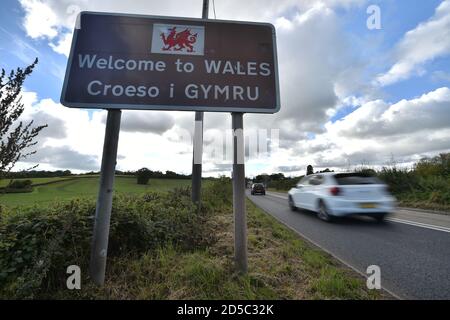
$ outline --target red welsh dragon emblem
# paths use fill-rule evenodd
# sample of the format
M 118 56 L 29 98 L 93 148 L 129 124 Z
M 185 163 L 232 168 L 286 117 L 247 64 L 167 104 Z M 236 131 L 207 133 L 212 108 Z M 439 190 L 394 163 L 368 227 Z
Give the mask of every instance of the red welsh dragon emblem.
M 193 45 L 197 40 L 197 33 L 193 34 L 189 28 L 187 28 L 183 31 L 177 32 L 175 27 L 169 29 L 169 34 L 161 33 L 160 35 L 163 41 L 164 45 L 162 50 L 167 51 L 173 50 L 176 51 L 180 51 L 187 47 L 187 52 L 193 52 Z

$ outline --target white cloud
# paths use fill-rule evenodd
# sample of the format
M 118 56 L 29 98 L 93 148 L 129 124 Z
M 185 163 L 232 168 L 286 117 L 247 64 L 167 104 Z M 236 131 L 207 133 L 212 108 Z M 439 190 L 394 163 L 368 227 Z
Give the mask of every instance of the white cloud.
M 359 137 L 374 136 L 389 136 L 413 133 L 418 133 L 424 130 L 436 130 L 450 127 L 450 89 L 444 87 L 423 95 L 418 98 L 410 100 L 403 100 L 391 105 L 381 100 L 373 101 L 366 103 L 343 119 L 336 122 L 329 127 L 335 135 Z
M 144 111 L 124 110 L 121 117 L 121 130 L 127 132 L 149 132 L 158 134 L 162 134 L 172 128 L 174 124 L 174 119 L 169 112 L 148 111 Z M 106 123 L 106 114 L 103 114 L 102 123 Z
M 382 163 L 393 154 L 404 159 L 411 159 L 425 153 L 449 149 L 449 88 L 438 89 L 415 99 L 401 101 L 391 104 L 381 99 L 372 98 L 371 87 L 365 84 L 365 61 L 358 53 L 362 51 L 362 46 L 345 32 L 335 8 L 361 5 L 367 1 L 355 0 L 342 1 L 299 0 L 293 1 L 254 0 L 245 2 L 227 1 L 216 1 L 217 18 L 224 19 L 270 21 L 277 26 L 277 35 L 282 109 L 277 115 L 245 115 L 245 130 L 280 128 L 281 149 L 273 151 L 270 157 L 250 158 L 247 162 L 246 174 L 251 175 L 285 168 L 287 172 L 295 173 L 305 169 L 307 164 L 326 167 L 345 167 L 349 160 L 354 165 L 363 160 L 376 164 Z M 191 172 L 192 148 L 189 134 L 193 131 L 194 115 L 190 112 L 127 112 L 123 113 L 122 131 L 120 136 L 118 168 L 126 170 L 148 167 L 154 170 L 170 170 L 187 173 Z M 30 37 L 45 38 L 56 52 L 67 55 L 76 12 L 84 10 L 199 17 L 201 12 L 201 1 L 125 1 L 45 0 L 20 0 L 26 11 L 24 26 Z M 53 123 L 52 127 L 63 128 L 58 138 L 52 133 L 40 142 L 40 146 L 54 155 L 53 160 L 69 164 L 57 154 L 78 159 L 78 155 L 85 155 L 91 168 L 94 160 L 99 168 L 104 135 L 104 119 L 107 111 L 93 111 L 91 115 L 85 110 L 65 108 L 50 99 L 37 100 L 30 97 L 36 119 L 49 115 L 62 122 L 61 126 Z M 437 44 L 439 49 L 421 50 L 418 42 L 425 47 L 438 38 L 424 39 L 429 29 L 437 30 L 446 25 L 447 9 L 441 4 L 434 17 L 406 35 L 397 48 L 397 63 L 407 62 L 410 70 L 405 73 L 408 77 L 413 69 L 427 61 L 442 54 L 442 43 Z M 220 113 L 205 113 L 205 145 L 216 146 L 211 138 L 225 133 L 231 126 L 231 115 Z M 229 164 L 205 155 L 204 169 L 214 175 L 229 173 Z M 46 5 L 53 12 L 41 27 L 26 6 L 38 6 L 37 2 Z M 334 123 L 327 122 L 341 107 L 361 105 L 342 120 Z M 80 165 L 69 169 L 87 170 Z
M 49 44 L 52 49 L 56 52 L 64 55 L 67 57 L 69 57 L 72 40 L 73 33 L 72 32 L 68 32 L 62 35 L 61 35 L 59 39 L 57 40 L 56 44 L 52 42 L 52 43 Z
M 65 145 L 56 147 L 46 146 L 41 148 L 34 154 L 27 158 L 27 162 L 39 163 L 39 165 L 43 164 L 58 169 L 66 170 L 70 168 L 77 170 L 96 171 L 99 169 L 98 164 L 99 161 L 96 155 L 83 154 L 71 148 L 70 146 Z
M 303 138 L 306 132 L 322 132 L 324 123 L 328 120 L 329 110 L 335 108 L 339 101 L 336 85 L 340 80 L 340 75 L 354 65 L 354 59 L 347 36 L 343 30 L 340 22 L 334 11 L 322 4 L 313 6 L 307 10 L 296 14 L 289 20 L 283 19 L 289 21 L 289 27 L 283 27 L 277 30 L 281 99 L 282 107 L 280 112 L 273 117 L 268 118 L 264 115 L 251 115 L 247 117 L 258 125 L 265 127 L 280 128 L 281 139 L 296 140 Z M 287 26 L 287 22 L 282 22 Z
M 450 82 L 450 73 L 449 73 L 442 71 L 434 71 L 432 75 L 432 80 L 435 81 L 443 81 Z
M 288 174 L 300 174 L 308 164 L 323 168 L 327 167 L 338 168 L 365 163 L 372 165 L 383 165 L 393 156 L 400 162 L 419 159 L 421 155 L 450 150 L 450 88 L 443 87 L 411 100 L 402 100 L 393 104 L 380 100 L 369 101 L 339 121 L 326 123 L 324 132 L 312 138 L 297 142 L 293 140 L 287 144 L 288 148 L 276 149 L 269 155 L 257 156 L 253 154 L 247 161 L 247 175 L 283 170 Z M 34 93 L 25 93 L 24 101 L 27 106 L 24 120 L 40 115 L 36 120 L 56 118 L 58 124 L 56 134 L 40 136 L 37 155 L 29 160 L 32 164 L 39 162 L 46 164 L 45 169 L 58 168 L 76 170 L 99 170 L 104 134 L 104 121 L 105 111 L 94 111 L 91 118 L 85 110 L 65 108 L 49 99 L 37 100 Z M 119 150 L 118 169 L 133 170 L 144 166 L 156 170 L 172 170 L 189 174 L 191 169 L 192 147 L 189 132 L 175 124 L 162 135 L 156 135 L 152 132 L 155 128 L 145 128 L 140 132 L 128 132 L 122 129 L 119 141 Z M 223 159 L 218 160 L 205 150 L 204 159 L 205 172 L 214 175 L 228 173 L 230 158 L 224 153 Z M 231 132 L 220 129 L 210 129 L 205 132 L 205 148 L 217 148 L 218 136 L 222 136 L 224 144 L 230 145 Z M 175 119 L 191 118 L 191 113 L 175 113 Z M 49 130 L 55 130 L 55 125 L 49 122 Z M 22 167 L 29 167 L 31 163 L 22 163 Z M 253 129 L 247 129 L 247 134 Z
M 26 108 L 20 120 L 27 121 L 34 120 L 34 125 L 48 124 L 48 128 L 45 128 L 37 138 L 38 144 L 35 148 L 38 152 L 33 156 L 17 165 L 15 170 L 28 168 L 32 165 L 40 163 L 42 169 L 69 169 L 75 172 L 90 170 L 99 170 L 104 138 L 106 111 L 95 110 L 89 114 L 88 110 L 65 107 L 51 99 L 44 99 L 38 100 L 36 92 L 23 92 L 23 102 Z M 159 135 L 173 129 L 174 120 L 172 115 L 167 112 L 156 112 L 124 111 L 123 116 L 122 128 L 119 141 L 117 169 L 134 170 L 144 167 L 164 171 L 169 169 L 179 172 L 190 173 L 192 154 L 184 152 L 189 141 L 175 139 L 172 141 L 164 135 Z M 177 116 L 183 118 L 182 114 Z
M 34 39 L 41 38 L 46 38 L 53 49 L 58 53 L 68 55 L 71 36 L 69 36 L 72 32 L 78 12 L 83 11 L 117 12 L 126 13 L 182 17 L 201 17 L 202 0 L 185 0 L 181 2 L 177 0 L 157 1 L 131 0 L 125 1 L 121 0 L 99 1 L 75 0 L 19 0 L 21 5 L 25 12 L 23 23 L 27 35 Z M 285 12 L 305 11 L 313 7 L 345 7 L 364 4 L 367 0 L 286 0 L 282 1 L 276 0 L 249 0 L 244 2 L 240 1 L 216 1 L 216 8 L 217 18 L 224 19 L 268 22 L 275 22 Z M 213 18 L 213 7 L 211 2 L 210 7 L 210 18 Z M 281 18 L 280 23 L 288 21 Z
M 20 3 L 24 9 L 26 14 L 23 23 L 23 25 L 28 35 L 33 38 L 39 38 L 44 37 L 52 39 L 58 35 L 58 30 L 60 22 L 56 13 L 48 3 L 43 2 L 39 0 L 20 0 Z
M 396 61 L 389 71 L 377 77 L 375 83 L 384 86 L 389 85 L 407 79 L 413 75 L 424 74 L 424 64 L 436 58 L 446 56 L 450 54 L 450 0 L 444 0 L 436 9 L 434 16 L 427 21 L 419 24 L 416 28 L 407 32 L 398 44 L 395 50 Z
M 402 100 L 394 104 L 390 104 L 382 100 L 371 101 L 366 103 L 342 119 L 333 123 L 329 122 L 326 126 L 326 132 L 316 137 L 310 144 L 321 143 L 325 145 L 325 150 L 316 152 L 313 148 L 307 146 L 302 150 L 304 155 L 314 155 L 315 163 L 324 166 L 343 166 L 348 161 L 354 165 L 367 161 L 374 165 L 384 164 L 392 155 L 400 160 L 424 153 L 444 151 L 450 150 L 450 88 L 444 87 L 425 94 L 415 99 L 407 100 Z

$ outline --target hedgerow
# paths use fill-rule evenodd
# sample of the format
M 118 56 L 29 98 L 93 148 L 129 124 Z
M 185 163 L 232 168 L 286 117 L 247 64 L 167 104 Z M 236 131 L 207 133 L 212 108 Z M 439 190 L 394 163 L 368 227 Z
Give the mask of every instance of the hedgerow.
M 66 268 L 73 264 L 80 266 L 82 270 L 87 270 L 89 261 L 90 249 L 95 211 L 95 202 L 91 200 L 79 199 L 66 202 L 54 203 L 50 206 L 19 207 L 12 209 L 0 206 L 0 298 L 30 298 L 43 297 L 65 286 Z M 206 229 L 206 220 L 229 200 L 230 185 L 220 180 L 211 184 L 209 188 L 205 188 L 205 202 L 199 210 L 191 201 L 189 188 L 176 189 L 167 193 L 149 193 L 142 195 L 119 195 L 114 197 L 112 210 L 108 253 L 109 257 L 150 254 L 162 246 L 172 245 L 183 250 L 188 250 L 202 248 L 215 238 Z

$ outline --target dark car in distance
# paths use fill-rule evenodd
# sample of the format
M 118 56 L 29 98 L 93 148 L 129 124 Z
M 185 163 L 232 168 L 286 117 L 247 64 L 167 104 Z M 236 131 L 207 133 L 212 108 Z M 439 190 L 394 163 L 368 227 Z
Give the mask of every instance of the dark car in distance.
M 265 187 L 264 184 L 260 183 L 253 183 L 251 187 L 251 193 L 252 195 L 259 194 L 265 195 L 266 193 Z

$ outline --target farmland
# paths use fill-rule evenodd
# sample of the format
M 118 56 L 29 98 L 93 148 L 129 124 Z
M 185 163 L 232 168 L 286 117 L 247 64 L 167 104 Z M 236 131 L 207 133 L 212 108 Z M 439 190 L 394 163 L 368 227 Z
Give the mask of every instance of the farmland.
M 12 207 L 21 205 L 48 204 L 63 200 L 68 200 L 81 197 L 88 199 L 95 199 L 98 191 L 99 181 L 99 176 L 77 176 L 75 177 L 35 178 L 31 179 L 34 185 L 39 184 L 45 184 L 35 186 L 32 193 L 27 193 L 0 194 L 0 203 L 4 205 Z M 148 185 L 137 185 L 135 177 L 129 176 L 117 176 L 115 179 L 115 194 L 140 194 L 152 191 L 160 191 L 164 192 L 177 187 L 182 187 L 190 185 L 190 180 L 176 179 L 151 179 Z M 0 187 L 5 186 L 10 180 L 0 180 Z

